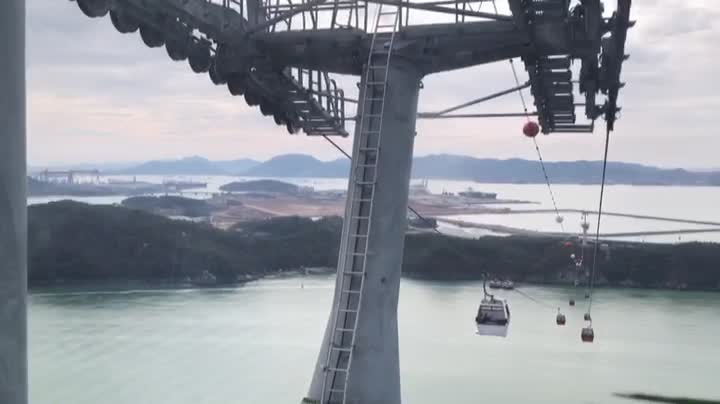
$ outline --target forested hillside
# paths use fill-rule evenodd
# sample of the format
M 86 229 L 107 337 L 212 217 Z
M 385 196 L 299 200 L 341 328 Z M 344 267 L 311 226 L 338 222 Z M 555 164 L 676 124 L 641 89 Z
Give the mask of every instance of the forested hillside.
M 336 265 L 341 219 L 331 218 L 316 221 L 300 218 L 281 218 L 245 224 L 227 231 L 219 230 L 206 225 L 173 220 L 141 211 L 120 207 L 88 205 L 67 201 L 29 207 L 29 278 L 31 285 L 78 281 L 142 280 L 152 281 L 181 279 L 211 270 L 222 283 L 231 283 L 247 275 L 258 276 L 283 269 Z M 485 237 L 478 240 L 461 239 L 433 234 L 407 235 L 403 272 L 408 276 L 434 280 L 466 280 L 481 279 L 484 272 L 518 281 L 549 282 L 570 281 L 566 274 L 573 269 L 569 255 L 578 252 L 577 247 L 556 239 L 516 237 Z M 603 250 L 599 260 L 599 279 L 615 285 L 628 284 L 645 287 L 685 287 L 699 289 L 720 288 L 720 244 L 691 243 L 678 245 L 611 243 L 608 250 Z

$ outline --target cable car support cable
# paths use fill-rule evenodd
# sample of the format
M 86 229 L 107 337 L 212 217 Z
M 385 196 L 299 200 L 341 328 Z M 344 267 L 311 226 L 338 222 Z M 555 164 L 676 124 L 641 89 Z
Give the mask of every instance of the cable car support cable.
M 565 232 L 564 226 L 562 222 L 562 218 L 560 215 L 555 198 L 540 149 L 535 137 L 532 137 L 541 167 L 548 189 L 556 216 L 557 221 L 561 228 L 561 232 Z M 525 116 L 528 122 L 530 122 L 530 116 L 525 98 L 522 92 L 523 87 L 520 82 L 513 58 L 510 58 L 509 61 L 516 86 L 517 92 L 520 98 Z M 499 14 L 495 0 L 492 0 L 492 2 L 495 14 Z
M 513 287 L 513 291 L 533 302 L 543 307 L 553 310 L 560 309 L 552 305 L 532 296 L 517 287 Z M 327 136 L 323 136 L 330 144 L 346 157 L 352 161 L 352 156 L 348 153 L 339 145 Z M 430 220 L 426 218 L 417 211 L 412 206 L 408 205 L 407 209 L 427 224 L 431 224 Z M 432 227 L 434 232 L 442 236 L 447 236 L 447 235 L 438 230 L 436 227 Z M 464 256 L 463 252 L 458 249 L 453 247 L 460 257 Z M 484 287 L 484 292 L 487 294 Z
M 522 296 L 540 305 L 551 309 L 555 311 L 556 307 L 552 305 L 542 301 L 532 296 L 516 287 L 515 287 L 514 291 L 521 295 Z
M 608 127 L 606 131 L 603 165 L 599 203 L 597 223 L 593 256 L 593 262 L 590 275 L 589 298 L 587 314 L 591 314 L 592 304 L 593 300 L 594 282 L 597 265 L 597 258 L 599 245 L 600 231 L 605 186 L 606 178 L 606 173 L 610 135 L 610 128 Z
M 323 134 L 323 138 L 324 138 L 341 153 L 346 157 L 352 161 L 352 156 L 348 153 L 339 145 L 334 141 L 327 136 Z M 427 224 L 431 224 L 430 220 L 421 215 L 418 211 L 413 208 L 412 206 L 408 205 L 408 210 L 409 210 L 420 219 Z M 432 227 L 435 232 L 442 235 L 444 234 L 437 229 L 438 228 Z

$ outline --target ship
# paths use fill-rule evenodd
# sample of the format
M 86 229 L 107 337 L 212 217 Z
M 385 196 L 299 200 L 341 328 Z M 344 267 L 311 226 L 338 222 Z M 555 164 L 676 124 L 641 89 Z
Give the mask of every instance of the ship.
M 203 188 L 207 188 L 207 182 L 186 181 L 178 180 L 165 180 L 162 185 L 166 190 L 170 190 L 181 191 L 186 189 Z
M 471 188 L 469 188 L 465 191 L 459 192 L 458 195 L 463 197 L 477 199 L 497 199 L 497 193 L 475 191 Z

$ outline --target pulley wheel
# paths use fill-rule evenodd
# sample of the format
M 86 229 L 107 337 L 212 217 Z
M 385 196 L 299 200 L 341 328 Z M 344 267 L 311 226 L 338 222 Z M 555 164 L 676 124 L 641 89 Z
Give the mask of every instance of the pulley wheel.
M 212 58 L 211 56 L 209 47 L 203 44 L 195 42 L 190 47 L 188 58 L 189 63 L 192 70 L 196 73 L 201 73 L 208 72 L 212 62 Z
M 146 45 L 151 48 L 156 48 L 164 45 L 164 39 L 162 34 L 163 33 L 150 26 L 145 24 L 141 24 L 139 28 L 141 38 Z
M 78 5 L 82 12 L 87 16 L 91 18 L 95 18 L 104 17 L 109 11 L 110 6 L 108 0 L 77 0 Z
M 132 33 L 138 30 L 139 26 L 139 22 L 126 13 L 121 11 L 111 10 L 110 13 L 110 18 L 113 25 L 120 33 L 127 34 Z

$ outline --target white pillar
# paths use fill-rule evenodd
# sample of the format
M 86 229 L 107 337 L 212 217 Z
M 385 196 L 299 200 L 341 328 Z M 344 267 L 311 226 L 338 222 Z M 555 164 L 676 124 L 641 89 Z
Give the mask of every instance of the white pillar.
M 365 282 L 347 391 L 347 404 L 397 404 L 401 403 L 397 313 L 400 279 L 407 219 L 407 206 L 415 132 L 415 124 L 421 75 L 415 66 L 396 57 L 392 61 L 389 71 L 382 124 L 378 165 L 378 176 L 370 221 L 372 225 L 368 240 L 369 255 L 367 259 Z M 326 362 L 333 315 L 339 309 L 339 286 L 337 283 L 332 310 L 306 402 L 311 402 L 321 399 L 324 374 L 323 368 Z M 348 226 L 353 210 L 351 199 L 352 180 L 349 187 L 338 268 L 338 280 L 344 271 L 348 271 L 349 235 Z M 358 160 L 362 143 L 356 129 L 353 151 L 353 158 Z M 356 178 L 354 164 L 349 178 Z M 365 94 L 361 94 L 363 104 Z
M 26 154 L 25 121 L 25 0 L 0 0 L 0 284 L 0 404 L 28 404 L 27 363 L 27 318 L 26 314 L 27 264 Z

